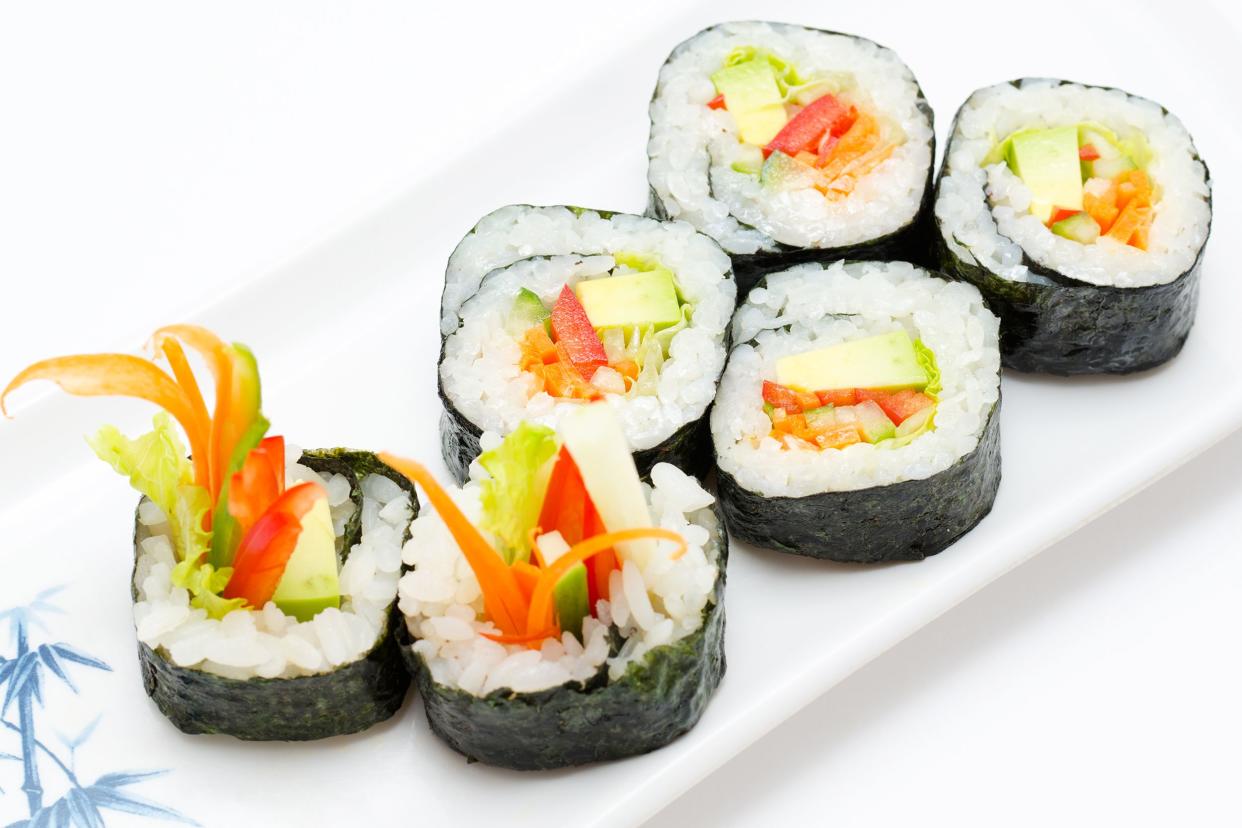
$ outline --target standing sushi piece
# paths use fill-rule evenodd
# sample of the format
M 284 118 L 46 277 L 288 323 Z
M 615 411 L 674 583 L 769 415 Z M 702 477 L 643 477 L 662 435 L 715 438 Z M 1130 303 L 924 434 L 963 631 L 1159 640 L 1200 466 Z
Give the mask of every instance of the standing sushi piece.
M 934 150 L 933 114 L 913 74 L 892 51 L 863 38 L 781 23 L 731 22 L 710 27 L 676 47 L 662 68 L 650 108 L 649 171 L 652 216 L 684 220 L 716 239 L 733 258 L 741 298 L 763 274 L 801 262 L 867 258 L 923 261 L 929 236 Z
M 403 702 L 410 682 L 396 642 L 394 612 L 402 544 L 419 505 L 409 482 L 368 453 L 339 449 L 304 452 L 267 433 L 256 360 L 244 345 L 225 343 L 200 326 L 174 325 L 156 331 L 152 344 L 171 366 L 171 374 L 137 355 L 103 354 L 53 358 L 27 367 L 0 395 L 0 408 L 9 392 L 32 380 L 53 380 L 69 393 L 87 396 L 116 395 L 140 398 L 161 406 L 151 432 L 131 440 L 109 425 L 90 439 L 91 448 L 143 493 L 136 512 L 132 597 L 144 686 L 161 711 L 186 733 L 223 733 L 250 740 L 308 740 L 361 731 L 392 716 Z M 208 362 L 214 381 L 214 404 L 209 411 L 184 350 L 188 346 Z M 177 424 L 189 443 L 189 460 Z
M 1055 80 L 1027 78 L 973 92 L 957 114 L 937 188 L 935 241 L 942 271 L 977 286 L 1002 321 L 1001 348 L 1004 365 L 1017 370 L 1058 374 L 1127 373 L 1151 368 L 1175 357 L 1182 347 L 1194 322 L 1199 290 L 1199 265 L 1211 227 L 1211 189 L 1207 170 L 1181 122 L 1157 104 L 1119 91 Z
M 857 262 L 801 265 L 766 277 L 738 310 L 733 332 L 735 342 L 710 419 L 718 468 L 718 491 L 731 535 L 763 548 L 843 562 L 917 560 L 938 553 L 976 525 L 990 510 L 1000 482 L 998 320 L 987 310 L 978 291 L 969 285 L 940 279 L 906 263 Z
M 441 419 L 442 455 L 458 481 L 465 482 L 484 430 L 507 434 L 525 420 L 554 426 L 586 402 L 603 399 L 616 411 L 644 478 L 657 462 L 670 462 L 696 475 L 706 471 L 711 463 L 706 417 L 725 360 L 727 332 L 737 293 L 728 258 L 713 240 L 683 223 L 663 223 L 645 217 L 565 207 L 514 206 L 503 207 L 488 215 L 461 241 L 449 260 L 441 306 L 442 344 L 438 374 L 444 413 Z
M 445 491 L 420 464 L 380 455 L 421 486 L 433 507 L 414 523 L 404 562 L 413 569 L 400 580 L 400 604 L 412 642 L 407 649 L 432 730 L 469 759 L 515 769 L 548 769 L 640 754 L 664 746 L 694 726 L 712 696 L 725 668 L 723 590 L 727 543 L 712 498 L 694 478 L 663 462 L 651 469 L 652 486 L 641 483 L 620 426 L 608 405 L 592 402 L 566 416 L 559 431 L 525 422 L 503 439 L 487 434 L 489 447 L 464 488 Z

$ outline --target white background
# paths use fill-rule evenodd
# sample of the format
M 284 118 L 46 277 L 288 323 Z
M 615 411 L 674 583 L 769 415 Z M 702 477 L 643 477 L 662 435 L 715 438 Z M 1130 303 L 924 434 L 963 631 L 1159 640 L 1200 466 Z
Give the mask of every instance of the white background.
M 0 309 L 0 380 L 27 362 L 52 353 L 138 347 L 146 331 L 230 290 L 428 169 L 461 157 L 491 128 L 549 99 L 580 67 L 640 36 L 674 42 L 689 32 L 648 32 L 643 14 L 668 4 L 511 3 L 434 9 L 418 3 L 0 3 Z M 922 825 L 1238 825 L 1242 815 L 1237 789 L 1242 770 L 1242 671 L 1237 634 L 1242 622 L 1242 563 L 1237 536 L 1242 508 L 1242 437 L 1237 436 L 1000 581 L 867 667 L 699 785 L 651 823 L 658 826 L 779 824 Z M 1016 24 L 992 2 L 959 13 L 999 41 L 950 51 L 885 36 L 885 15 L 922 16 L 929 39 L 957 14 L 943 4 L 913 3 L 884 11 L 842 9 L 840 28 L 875 37 L 899 50 L 919 73 L 921 60 L 978 61 L 978 86 L 998 79 L 979 56 L 1001 53 Z M 1090 79 L 1122 84 L 1126 60 L 1160 60 L 1159 31 L 1145 44 L 1109 44 L 1106 7 L 1040 3 L 1041 14 L 1064 14 L 1067 26 L 1089 26 L 1098 15 L 1100 48 L 1118 50 L 1118 77 Z M 1029 73 L 1055 74 L 1062 59 L 1021 40 Z M 799 18 L 798 5 L 764 3 L 727 15 Z M 566 141 L 584 142 L 608 124 L 586 123 Z M 815 3 L 815 22 L 838 25 Z M 1187 405 L 1211 405 L 1209 389 Z M 942 134 L 951 113 L 938 106 Z M 1238 382 L 1235 364 L 1221 382 Z

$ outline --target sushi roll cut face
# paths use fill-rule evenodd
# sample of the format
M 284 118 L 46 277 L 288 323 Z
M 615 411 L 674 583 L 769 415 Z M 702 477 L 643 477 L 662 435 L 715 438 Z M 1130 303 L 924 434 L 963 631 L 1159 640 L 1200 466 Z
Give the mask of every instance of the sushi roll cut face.
M 1199 260 L 1210 230 L 1211 211 L 1209 175 L 1182 123 L 1157 104 L 1116 90 L 1045 79 L 1026 79 L 978 90 L 964 103 L 955 121 L 936 198 L 937 242 L 944 271 L 978 284 L 1002 317 L 1002 346 L 1008 366 L 1059 373 L 1122 372 L 1150 367 L 1175 355 L 1189 331 L 1197 301 Z
M 723 583 L 727 545 L 712 497 L 695 479 L 667 463 L 654 466 L 650 484 L 641 483 L 618 423 L 607 404 L 596 402 L 574 411 L 559 431 L 526 422 L 503 439 L 487 433 L 487 447 L 465 487 L 443 491 L 425 469 L 408 461 L 389 460 L 424 488 L 434 507 L 414 522 L 403 560 L 409 569 L 400 582 L 400 606 L 410 641 L 407 651 L 432 728 L 456 750 L 475 760 L 516 769 L 545 769 L 634 755 L 663 746 L 695 725 L 723 673 Z
M 912 73 L 893 52 L 865 39 L 786 24 L 749 22 L 715 25 L 678 46 L 663 67 L 650 108 L 649 179 L 654 214 L 686 220 L 718 240 L 735 259 L 740 278 L 800 260 L 857 257 L 902 251 L 903 240 L 912 242 L 929 202 L 934 143 L 931 113 Z
M 524 420 L 554 427 L 583 404 L 601 399 L 614 409 L 646 475 L 655 461 L 672 460 L 694 472 L 710 464 L 704 418 L 725 360 L 725 340 L 736 294 L 728 258 L 715 242 L 683 223 L 663 223 L 644 217 L 559 208 L 514 207 L 489 214 L 461 243 L 450 259 L 442 307 L 443 346 L 439 368 L 440 388 L 446 411 L 442 424 L 445 458 L 459 480 L 465 481 L 469 464 L 480 452 L 479 437 L 485 430 L 508 435 Z
M 52 358 L 27 367 L 0 395 L 0 399 L 27 382 L 44 378 L 79 396 L 133 396 L 161 406 L 151 431 L 133 439 L 106 425 L 88 440 L 93 450 L 143 494 L 136 513 L 132 597 L 144 686 L 160 710 L 187 733 L 223 733 L 250 740 L 309 740 L 359 731 L 391 716 L 402 705 L 409 682 L 392 629 L 402 542 L 418 505 L 409 482 L 368 453 L 339 449 L 304 453 L 273 434 L 260 408 L 261 392 L 256 357 L 242 344 L 225 342 L 198 325 L 171 325 L 156 331 L 150 342 L 169 370 L 139 356 L 104 354 Z M 196 376 L 186 350 L 195 351 L 210 368 L 212 379 Z M 214 391 L 210 409 L 202 393 L 207 387 Z
M 974 287 L 937 278 L 907 263 L 806 264 L 767 276 L 742 305 L 734 321 L 735 343 L 711 417 L 720 493 L 731 534 L 756 545 L 814 557 L 861 562 L 918 559 L 939 551 L 979 521 L 989 511 L 999 480 L 998 424 L 999 386 L 998 323 Z

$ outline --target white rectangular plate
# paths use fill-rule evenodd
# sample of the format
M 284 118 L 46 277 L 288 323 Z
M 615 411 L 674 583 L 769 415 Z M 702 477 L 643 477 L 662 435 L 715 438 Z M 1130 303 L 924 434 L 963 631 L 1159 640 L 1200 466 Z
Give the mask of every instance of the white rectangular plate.
M 1227 264 L 1239 256 L 1235 199 L 1220 199 L 1203 281 L 1199 320 L 1181 357 L 1166 367 L 1138 377 L 1067 380 L 1006 376 L 1002 416 L 1004 480 L 994 510 L 973 532 L 941 555 L 921 563 L 864 568 L 836 566 L 733 546 L 726 597 L 728 674 L 698 728 L 668 748 L 637 759 L 555 773 L 521 774 L 468 764 L 429 733 L 416 696 L 395 719 L 362 735 L 300 745 L 243 743 L 226 737 L 184 737 L 162 718 L 145 696 L 136 667 L 128 585 L 133 494 L 76 439 L 105 421 L 138 431 L 151 412 L 129 402 L 81 401 L 52 396 L 19 400 L 16 421 L 0 425 L 0 534 L 6 566 L 0 585 L 0 609 L 25 604 L 47 586 L 66 585 L 54 599 L 67 613 L 44 613 L 33 642 L 65 641 L 110 663 L 115 672 L 72 666 L 78 696 L 50 676 L 36 719 L 39 738 L 56 755 L 101 712 L 99 726 L 76 750 L 76 770 L 84 785 L 111 771 L 170 768 L 172 772 L 127 788 L 208 824 L 383 824 L 391 823 L 541 825 L 571 816 L 577 825 L 617 826 L 638 823 L 846 675 L 978 589 L 1242 425 L 1242 389 L 1233 363 L 1242 286 Z M 380 448 L 433 461 L 438 457 L 436 371 L 438 297 L 446 256 L 478 216 L 506 202 L 567 203 L 639 212 L 645 202 L 645 107 L 658 66 L 671 46 L 703 25 L 743 13 L 713 4 L 660 26 L 659 36 L 605 50 L 616 57 L 578 75 L 552 103 L 497 131 L 466 157 L 435 169 L 399 196 L 262 278 L 194 315 L 195 320 L 254 347 L 262 364 L 266 412 L 279 431 L 298 444 Z M 897 48 L 918 76 L 937 113 L 942 138 L 956 106 L 972 88 L 1036 69 L 1129 88 L 1172 106 L 1194 133 L 1221 192 L 1238 177 L 1234 135 L 1242 133 L 1225 73 L 1213 73 L 1208 56 L 1227 53 L 1231 28 L 1208 11 L 1171 20 L 1136 6 L 1109 22 L 1110 36 L 1102 42 L 1087 27 L 1056 24 L 1059 14 L 1030 20 L 1021 44 L 1071 40 L 1047 61 L 984 42 L 1004 21 L 967 20 L 958 34 L 926 35 L 927 20 L 848 11 L 828 21 L 785 9 L 784 18 L 869 35 Z M 5 768 L 0 818 L 6 822 L 27 816 L 15 764 Z M 1108 44 L 1144 43 L 1163 30 L 1168 54 L 1115 51 Z M 45 756 L 46 802 L 65 791 L 65 774 Z M 976 47 L 993 60 L 945 62 L 945 54 Z

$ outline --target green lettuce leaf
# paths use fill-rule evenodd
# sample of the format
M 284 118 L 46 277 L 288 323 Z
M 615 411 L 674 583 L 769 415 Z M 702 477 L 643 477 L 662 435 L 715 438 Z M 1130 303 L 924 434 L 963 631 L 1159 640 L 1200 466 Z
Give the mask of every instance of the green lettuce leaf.
M 166 412 L 158 412 L 153 419 L 153 430 L 135 439 L 129 439 L 113 426 L 105 426 L 87 440 L 93 451 L 118 472 L 128 477 L 132 486 L 158 506 L 169 520 L 175 550 L 180 560 L 197 560 L 208 545 L 210 534 L 202 530 L 202 517 L 210 506 L 210 497 L 206 490 L 194 484 L 193 468 L 171 418 Z
M 210 618 L 221 619 L 230 612 L 246 605 L 243 598 L 225 599 L 219 595 L 228 583 L 233 572 L 231 567 L 217 569 L 209 563 L 196 564 L 193 560 L 183 560 L 172 570 L 171 579 L 174 586 L 187 589 L 191 595 L 191 606 L 204 609 Z
M 943 389 L 940 370 L 934 352 L 919 340 L 914 340 L 914 346 L 917 360 L 927 373 L 928 383 L 924 390 L 927 395 L 936 400 Z
M 482 482 L 481 500 L 483 511 L 481 526 L 496 536 L 501 547 L 499 551 L 507 563 L 528 559 L 530 551 L 530 533 L 538 521 L 546 484 L 547 462 L 558 452 L 554 431 L 547 427 L 523 422 L 495 448 L 480 455 L 479 461 L 491 478 Z

